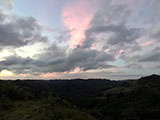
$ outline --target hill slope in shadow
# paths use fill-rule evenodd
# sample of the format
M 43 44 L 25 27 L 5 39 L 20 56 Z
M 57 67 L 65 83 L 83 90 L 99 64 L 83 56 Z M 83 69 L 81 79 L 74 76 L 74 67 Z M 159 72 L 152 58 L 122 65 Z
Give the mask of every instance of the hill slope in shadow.
M 120 120 L 160 120 L 160 75 L 151 75 L 135 80 L 114 81 L 102 79 L 89 79 L 85 80 L 81 79 L 69 80 L 48 80 L 50 81 L 42 80 L 28 80 L 22 81 L 18 80 L 14 81 L 0 81 L 0 120 L 24 120 L 28 119 L 33 120 L 68 120 Z

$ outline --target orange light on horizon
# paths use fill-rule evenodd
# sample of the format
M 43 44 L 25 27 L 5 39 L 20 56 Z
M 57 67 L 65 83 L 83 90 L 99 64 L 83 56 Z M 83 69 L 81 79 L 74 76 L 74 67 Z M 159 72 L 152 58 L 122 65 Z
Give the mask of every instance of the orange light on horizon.
M 40 77 L 43 78 L 54 78 L 58 77 L 58 74 L 56 73 L 44 73 L 40 74 Z

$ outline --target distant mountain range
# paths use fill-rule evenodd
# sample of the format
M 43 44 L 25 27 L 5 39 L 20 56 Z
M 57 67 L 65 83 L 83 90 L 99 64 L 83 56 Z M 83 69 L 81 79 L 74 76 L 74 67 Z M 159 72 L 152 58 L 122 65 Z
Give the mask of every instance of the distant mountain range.
M 0 120 L 160 120 L 160 76 L 153 74 L 153 75 L 140 78 L 136 80 L 127 80 L 115 81 L 104 79 L 91 79 L 57 80 L 26 80 L 4 81 L 0 81 Z

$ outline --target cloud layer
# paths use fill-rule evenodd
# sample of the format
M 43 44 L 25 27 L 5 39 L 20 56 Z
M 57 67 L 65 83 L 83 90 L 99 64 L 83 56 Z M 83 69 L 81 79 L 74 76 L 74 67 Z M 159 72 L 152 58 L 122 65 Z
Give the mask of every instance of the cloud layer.
M 0 3 L 2 7 L 6 7 L 10 9 L 13 8 L 14 4 L 13 6 L 13 1 L 11 0 L 0 0 Z
M 11 16 L 4 16 L 2 13 L 1 17 L 0 28 L 0 46 L 9 46 L 16 47 L 25 46 L 29 44 L 32 44 L 36 42 L 46 42 L 47 40 L 47 38 L 41 36 L 40 30 L 40 26 L 37 24 L 35 19 L 31 17 L 25 18 L 23 18 L 15 16 L 10 20 L 9 17 Z M 9 22 L 8 20 L 9 18 Z
M 33 17 L 21 17 L 17 15 L 9 14 L 0 11 L 0 43 L 1 51 L 10 50 L 12 54 L 9 54 L 4 57 L 0 57 L 0 71 L 7 70 L 14 72 L 16 75 L 45 77 L 56 77 L 63 78 L 68 77 L 72 78 L 77 76 L 92 77 L 107 77 L 106 75 L 113 77 L 113 73 L 121 77 L 126 76 L 136 76 L 150 74 L 151 72 L 160 74 L 159 58 L 160 54 L 159 48 L 160 36 L 160 28 L 159 30 L 160 22 L 158 21 L 160 18 L 158 8 L 160 7 L 159 0 L 148 1 L 144 0 L 140 1 L 136 0 L 120 0 L 122 1 L 114 0 L 103 0 L 99 1 L 95 0 L 91 1 L 79 0 L 81 1 L 76 0 L 68 3 L 62 10 L 62 19 L 65 28 L 63 31 L 59 30 L 53 30 L 48 26 L 44 27 Z M 23 50 L 25 46 L 33 46 L 31 45 L 41 46 L 41 50 L 37 49 L 38 53 L 34 54 L 32 57 L 28 55 L 27 57 L 22 56 L 15 51 L 20 48 Z M 0 0 L 1 5 L 10 9 L 13 6 L 12 1 L 6 0 L 5 2 Z M 49 35 L 52 33 L 55 39 Z M 28 51 L 32 51 L 28 49 Z

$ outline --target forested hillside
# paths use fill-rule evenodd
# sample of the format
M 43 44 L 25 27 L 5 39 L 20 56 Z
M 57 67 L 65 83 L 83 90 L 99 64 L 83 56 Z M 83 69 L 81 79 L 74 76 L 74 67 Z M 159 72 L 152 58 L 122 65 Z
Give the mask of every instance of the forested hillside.
M 102 79 L 90 79 L 84 80 L 80 79 L 70 80 L 52 80 L 48 81 L 44 80 L 32 80 L 0 81 L 0 120 L 160 120 L 160 76 L 156 75 L 150 75 L 152 76 L 143 77 L 137 80 L 114 81 Z

